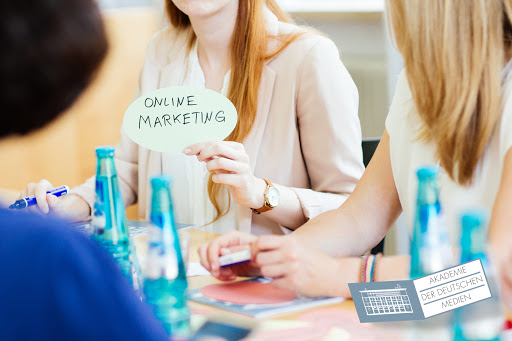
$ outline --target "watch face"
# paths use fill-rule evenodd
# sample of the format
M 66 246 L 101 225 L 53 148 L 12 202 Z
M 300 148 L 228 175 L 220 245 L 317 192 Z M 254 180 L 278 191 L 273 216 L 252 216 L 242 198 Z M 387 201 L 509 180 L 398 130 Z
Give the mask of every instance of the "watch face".
M 276 207 L 279 203 L 280 198 L 280 194 L 277 188 L 273 187 L 271 187 L 268 191 L 267 195 L 267 199 L 270 206 L 272 207 Z

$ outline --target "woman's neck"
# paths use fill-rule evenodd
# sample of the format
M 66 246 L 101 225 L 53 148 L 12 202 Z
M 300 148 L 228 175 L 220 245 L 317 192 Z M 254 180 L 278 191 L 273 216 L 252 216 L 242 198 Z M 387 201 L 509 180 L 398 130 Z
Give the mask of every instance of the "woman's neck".
M 235 27 L 238 11 L 238 0 L 231 2 L 219 11 L 207 17 L 190 17 L 191 24 L 198 40 L 198 55 L 201 66 L 205 72 L 216 70 L 224 74 L 230 69 L 231 61 L 231 42 Z

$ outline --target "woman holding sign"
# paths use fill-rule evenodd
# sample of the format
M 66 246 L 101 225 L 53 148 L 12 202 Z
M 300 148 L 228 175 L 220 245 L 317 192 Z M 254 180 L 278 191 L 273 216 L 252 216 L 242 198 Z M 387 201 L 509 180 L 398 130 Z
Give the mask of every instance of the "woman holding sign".
M 492 213 L 489 229 L 489 243 L 491 254 L 500 271 L 504 300 L 512 307 L 512 247 L 511 210 L 512 192 L 512 0 L 495 1 L 388 0 L 388 13 L 398 49 L 404 58 L 405 70 L 400 76 L 382 140 L 371 162 L 353 193 L 341 207 L 318 216 L 290 235 L 257 237 L 238 233 L 224 235 L 201 249 L 202 264 L 220 279 L 230 279 L 242 269 L 219 269 L 218 258 L 224 249 L 253 243 L 255 266 L 265 276 L 275 278 L 274 284 L 314 296 L 331 295 L 349 296 L 347 282 L 358 282 L 362 273 L 361 260 L 358 256 L 370 249 L 380 241 L 403 210 L 408 223 L 412 223 L 416 205 L 416 170 L 423 165 L 439 164 L 442 170 L 439 180 L 441 204 L 445 210 L 447 226 L 453 245 L 459 244 L 459 216 L 464 210 L 482 207 Z M 408 277 L 408 257 L 384 257 L 375 262 L 375 280 L 380 281 Z
M 339 207 L 353 190 L 363 171 L 357 89 L 340 59 L 338 50 L 329 39 L 295 26 L 273 0 L 235 0 L 205 1 L 167 0 L 166 9 L 171 25 L 154 36 L 149 46 L 135 98 L 157 89 L 173 86 L 187 86 L 202 87 L 220 92 L 233 102 L 239 117 L 235 128 L 225 141 L 215 141 L 190 145 L 180 156 L 156 152 L 140 147 L 127 137 L 124 131 L 115 153 L 116 165 L 126 206 L 139 202 L 139 217 L 149 217 L 148 177 L 161 172 L 171 174 L 174 179 L 172 191 L 176 221 L 205 227 L 211 231 L 221 233 L 236 230 L 258 234 L 282 234 L 301 225 L 318 214 Z M 46 191 L 51 185 L 46 181 L 30 185 L 24 195 L 36 193 L 40 211 L 71 212 L 74 219 L 88 219 L 94 200 L 94 183 L 92 179 L 72 191 L 75 195 L 58 198 L 49 196 L 44 200 Z

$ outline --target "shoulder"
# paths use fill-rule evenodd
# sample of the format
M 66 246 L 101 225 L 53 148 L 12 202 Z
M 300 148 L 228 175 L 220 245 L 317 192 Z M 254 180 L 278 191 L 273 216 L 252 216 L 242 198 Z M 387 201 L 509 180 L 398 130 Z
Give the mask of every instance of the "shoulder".
M 155 62 L 167 63 L 168 60 L 172 60 L 172 54 L 184 53 L 190 37 L 190 30 L 179 30 L 170 25 L 155 33 L 150 40 L 146 52 L 146 61 Z
M 401 112 L 405 115 L 404 110 L 402 110 L 406 107 L 410 109 L 411 104 L 413 104 L 413 98 L 409 83 L 405 69 L 403 69 L 398 76 L 392 103 L 391 105 L 390 112 L 397 110 Z
M 391 142 L 401 141 L 404 139 L 413 139 L 414 134 L 421 128 L 422 124 L 419 116 L 416 111 L 413 96 L 411 91 L 405 69 L 399 74 L 397 81 L 393 98 L 385 123 L 385 127 L 391 139 Z
M 290 73 L 290 76 L 301 77 L 309 75 L 323 75 L 327 77 L 331 74 L 337 74 L 337 71 L 341 71 L 344 79 L 349 76 L 340 58 L 340 52 L 332 40 L 315 32 L 293 25 L 279 22 L 278 39 L 280 42 L 288 35 L 298 35 L 294 40 L 274 57 L 268 64 L 277 74 Z
M 340 60 L 339 50 L 332 40 L 311 29 L 310 29 L 287 23 L 279 22 L 278 27 L 278 36 L 294 35 L 296 34 L 299 36 L 283 50 L 281 54 L 296 54 L 296 57 L 308 58 L 317 55 L 323 55 L 327 57 L 335 55 L 336 59 Z

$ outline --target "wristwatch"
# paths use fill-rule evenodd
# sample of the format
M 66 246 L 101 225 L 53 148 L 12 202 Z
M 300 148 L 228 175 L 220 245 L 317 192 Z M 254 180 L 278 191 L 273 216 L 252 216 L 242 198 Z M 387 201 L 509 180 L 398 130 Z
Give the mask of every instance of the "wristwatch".
M 260 208 L 256 209 L 253 208 L 252 211 L 257 214 L 258 214 L 271 210 L 277 206 L 279 204 L 280 196 L 279 190 L 275 187 L 269 181 L 265 179 L 262 179 L 266 182 L 267 185 L 266 189 L 264 193 L 264 206 Z

